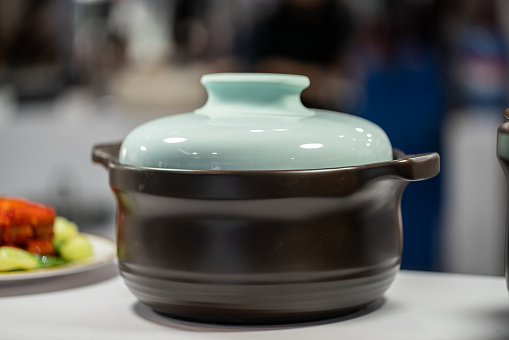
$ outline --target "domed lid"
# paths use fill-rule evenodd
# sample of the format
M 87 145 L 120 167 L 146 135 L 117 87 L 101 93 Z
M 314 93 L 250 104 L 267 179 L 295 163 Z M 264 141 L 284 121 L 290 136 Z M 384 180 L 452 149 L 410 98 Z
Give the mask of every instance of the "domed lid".
M 119 163 L 133 166 L 180 169 L 223 170 L 278 170 L 332 168 L 366 164 L 392 160 L 392 148 L 388 137 L 380 127 L 362 118 L 342 113 L 304 108 L 300 100 L 300 94 L 309 84 L 309 79 L 305 76 L 273 74 L 225 74 L 204 75 L 201 81 L 208 92 L 207 104 L 193 112 L 164 117 L 146 123 L 134 129 L 124 140 L 120 148 Z

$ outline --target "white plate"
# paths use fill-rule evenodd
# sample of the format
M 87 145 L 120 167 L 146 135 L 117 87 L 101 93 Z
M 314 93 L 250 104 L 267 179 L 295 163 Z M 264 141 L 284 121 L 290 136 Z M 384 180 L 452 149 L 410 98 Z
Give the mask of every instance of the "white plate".
M 104 266 L 113 261 L 116 257 L 116 246 L 114 241 L 106 237 L 88 233 L 81 233 L 89 239 L 93 249 L 93 257 L 85 260 L 71 262 L 60 266 L 37 269 L 22 271 L 0 273 L 0 282 L 8 281 L 36 279 L 50 277 L 65 275 L 91 270 L 100 267 Z

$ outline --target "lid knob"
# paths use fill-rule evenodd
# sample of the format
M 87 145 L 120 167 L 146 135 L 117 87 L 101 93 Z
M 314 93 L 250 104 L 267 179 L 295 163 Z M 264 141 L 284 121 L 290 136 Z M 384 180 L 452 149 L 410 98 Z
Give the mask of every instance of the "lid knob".
M 266 74 L 258 73 L 252 74 L 221 73 L 202 76 L 201 82 L 207 90 L 208 98 L 206 104 L 194 113 L 212 116 L 238 114 L 261 115 L 266 114 L 305 117 L 313 116 L 314 112 L 303 105 L 300 98 L 302 91 L 309 86 L 310 82 L 307 77 L 298 75 Z

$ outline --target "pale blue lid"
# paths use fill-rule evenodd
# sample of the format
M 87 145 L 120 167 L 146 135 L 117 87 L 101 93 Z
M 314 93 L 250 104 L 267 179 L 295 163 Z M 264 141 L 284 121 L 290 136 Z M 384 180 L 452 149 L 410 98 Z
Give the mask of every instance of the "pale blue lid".
M 349 114 L 305 108 L 301 103 L 300 94 L 310 84 L 307 77 L 297 75 L 224 73 L 204 75 L 201 82 L 207 90 L 208 98 L 204 106 L 190 113 L 179 114 L 154 120 L 137 127 L 125 138 L 120 149 L 119 160 L 121 164 L 148 167 L 179 169 L 227 170 L 267 170 L 331 168 L 380 162 L 392 160 L 392 146 L 387 136 L 381 128 L 369 121 Z

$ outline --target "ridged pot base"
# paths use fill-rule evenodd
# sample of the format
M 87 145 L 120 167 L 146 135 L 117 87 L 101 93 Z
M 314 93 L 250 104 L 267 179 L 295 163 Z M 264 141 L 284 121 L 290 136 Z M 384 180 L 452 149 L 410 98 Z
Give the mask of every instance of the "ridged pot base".
M 330 319 L 356 312 L 381 297 L 391 284 L 398 270 L 398 265 L 379 274 L 353 278 L 345 278 L 334 281 L 293 283 L 250 284 L 230 282 L 218 283 L 193 283 L 173 281 L 167 279 L 146 277 L 126 272 L 121 272 L 128 287 L 140 301 L 158 313 L 175 318 L 198 322 L 224 324 L 258 325 L 299 323 Z

